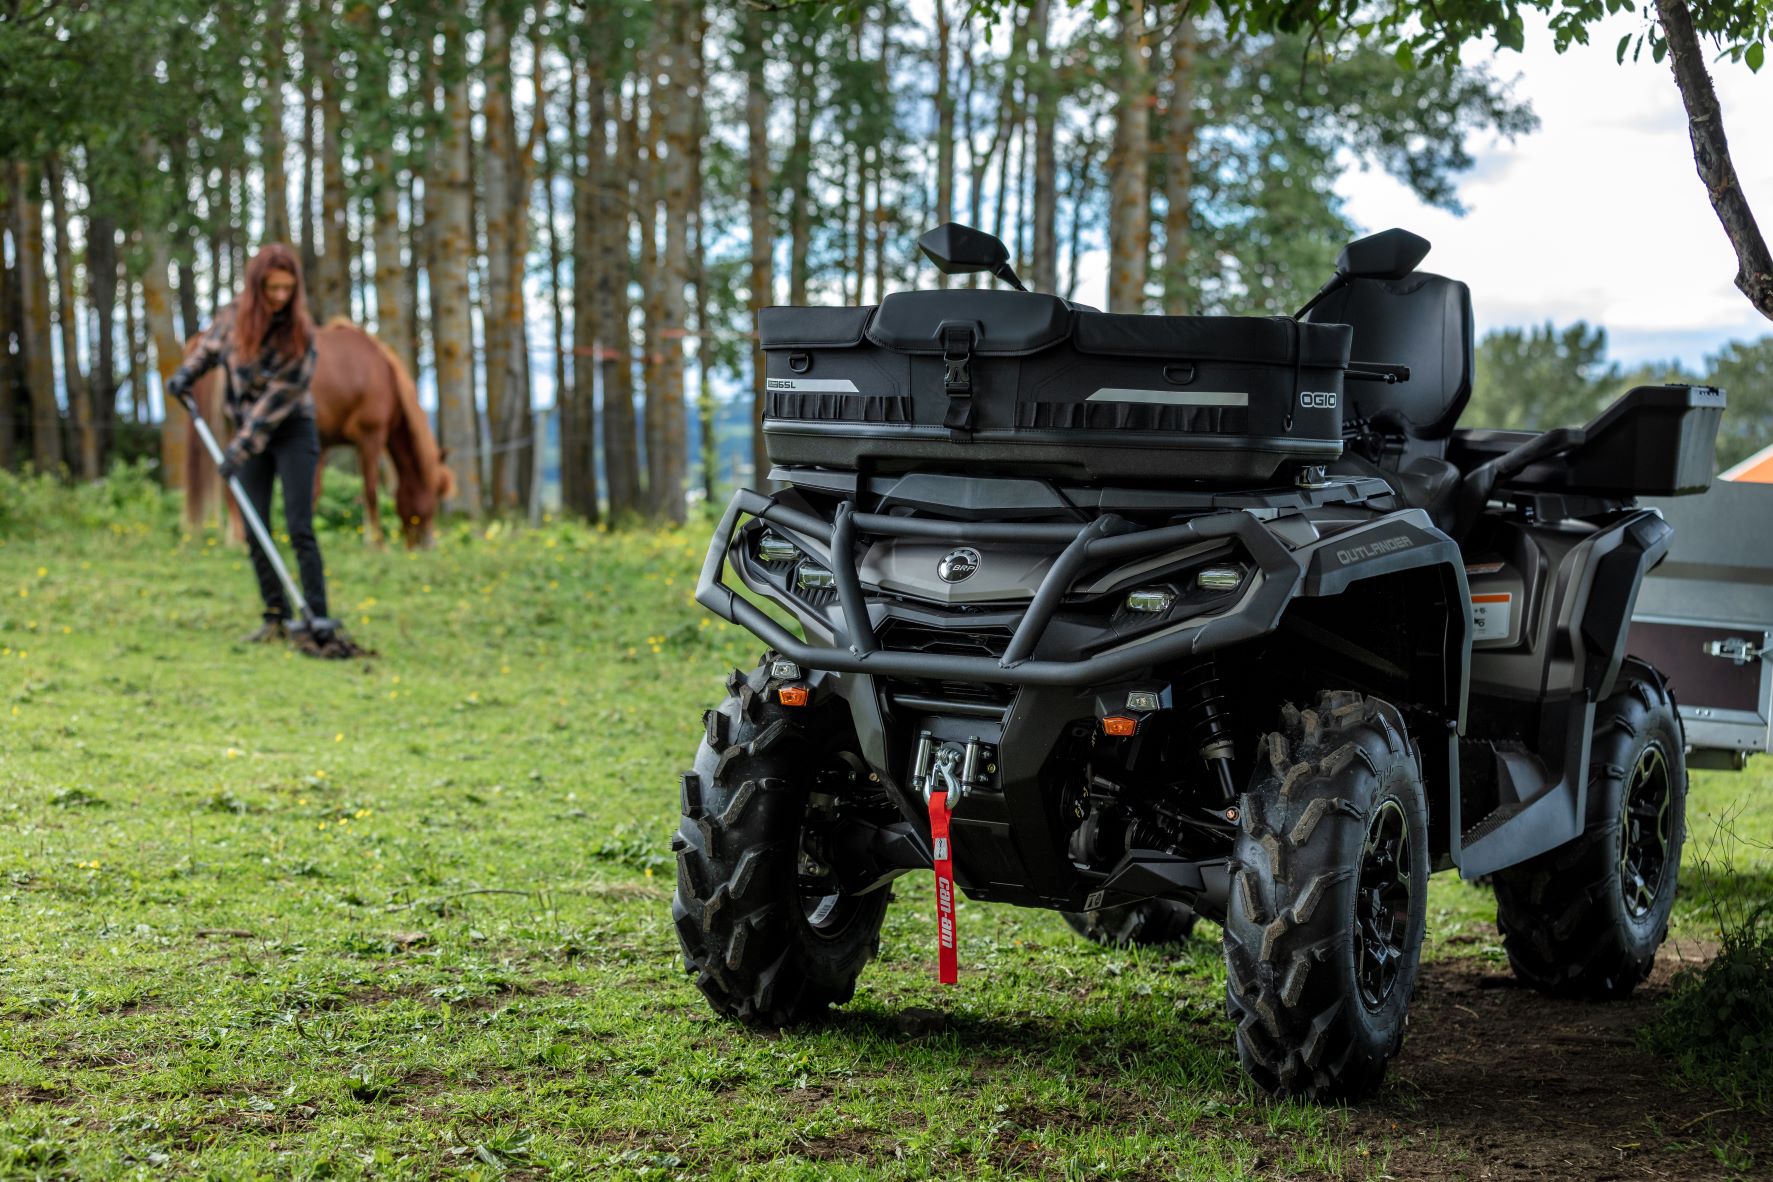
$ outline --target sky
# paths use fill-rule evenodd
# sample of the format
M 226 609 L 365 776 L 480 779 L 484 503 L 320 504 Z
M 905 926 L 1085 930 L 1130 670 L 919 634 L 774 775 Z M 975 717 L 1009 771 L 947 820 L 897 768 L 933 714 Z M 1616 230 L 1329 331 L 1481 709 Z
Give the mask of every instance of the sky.
M 1402 225 L 1435 243 L 1424 268 L 1464 280 L 1472 289 L 1477 330 L 1585 320 L 1608 329 L 1610 357 L 1621 362 L 1679 359 L 1695 366 L 1729 339 L 1753 339 L 1773 333 L 1773 322 L 1757 314 L 1733 284 L 1736 259 L 1695 171 L 1684 110 L 1667 63 L 1615 63 L 1614 48 L 1620 37 L 1641 27 L 1642 20 L 1622 13 L 1598 28 L 1590 43 L 1558 56 L 1544 27 L 1530 28 L 1525 52 L 1493 54 L 1493 66 L 1537 112 L 1541 129 L 1515 142 L 1473 141 L 1476 165 L 1458 187 L 1467 212 L 1463 218 L 1423 206 L 1405 187 L 1378 171 L 1350 171 L 1338 187 L 1350 218 L 1369 231 Z M 1712 68 L 1737 173 L 1765 232 L 1773 230 L 1773 66 L 1753 75 L 1743 64 L 1722 61 Z

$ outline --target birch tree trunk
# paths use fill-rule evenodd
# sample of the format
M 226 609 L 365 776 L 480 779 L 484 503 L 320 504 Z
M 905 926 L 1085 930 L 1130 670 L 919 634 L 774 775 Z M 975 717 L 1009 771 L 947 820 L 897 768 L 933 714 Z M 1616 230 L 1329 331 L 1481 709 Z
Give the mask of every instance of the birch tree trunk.
M 405 355 L 411 359 L 415 381 L 420 379 L 421 346 L 426 315 L 421 296 L 421 273 L 424 265 L 423 252 L 424 235 L 422 205 L 419 193 L 419 167 L 416 153 L 409 149 L 401 191 L 401 200 L 404 213 L 402 236 L 405 244 L 407 262 L 402 280 L 404 284 L 403 306 L 407 312 L 407 333 L 404 343 Z
M 57 277 L 57 311 L 62 347 L 64 386 L 68 406 L 77 428 L 80 476 L 87 480 L 96 480 L 100 474 L 98 433 L 86 379 L 80 368 L 79 326 L 80 316 L 76 300 L 64 178 L 59 157 L 51 154 L 46 167 L 55 236 L 55 257 Z
M 17 308 L 18 303 L 15 293 L 16 273 L 4 250 L 0 252 L 0 471 L 10 471 L 16 468 L 15 436 L 17 427 L 16 393 L 20 379 L 17 348 L 23 348 L 23 328 Z M 15 173 L 11 163 L 0 164 L 0 241 L 13 234 L 12 214 L 14 206 L 11 191 Z
M 1192 302 L 1187 276 L 1191 238 L 1193 166 L 1192 162 L 1196 130 L 1193 108 L 1196 31 L 1192 15 L 1178 14 L 1168 59 L 1164 135 L 1164 184 L 1165 188 L 1163 296 L 1165 314 L 1186 315 Z
M 563 500 L 569 510 L 592 522 L 599 520 L 596 445 L 595 387 L 604 335 L 609 332 L 598 272 L 604 264 L 602 245 L 609 233 L 603 225 L 603 188 L 608 182 L 605 84 L 600 50 L 594 50 L 574 65 L 575 88 L 583 91 L 586 119 L 579 140 L 583 158 L 574 176 L 572 260 L 573 348 L 571 415 L 561 421 L 561 464 Z
M 354 251 L 348 224 L 348 204 L 342 143 L 344 115 L 341 93 L 344 82 L 331 68 L 321 68 L 320 73 L 323 133 L 322 146 L 322 207 L 324 254 L 317 290 L 319 294 L 317 318 L 323 323 L 332 316 L 352 316 L 351 261 Z M 331 21 L 336 0 L 320 0 L 319 10 L 321 19 Z
M 610 163 L 607 181 L 598 193 L 601 261 L 597 274 L 600 338 L 599 361 L 603 400 L 604 455 L 611 521 L 618 521 L 642 511 L 642 497 L 635 408 L 634 367 L 631 324 L 633 312 L 629 284 L 630 250 L 630 218 L 633 211 L 640 94 L 636 87 L 632 101 L 620 115 L 616 152 Z
M 1143 310 L 1149 263 L 1149 211 L 1147 175 L 1149 151 L 1150 77 L 1144 54 L 1145 0 L 1120 0 L 1121 65 L 1113 151 L 1110 160 L 1110 250 L 1108 303 L 1110 312 L 1138 313 Z
M 790 305 L 805 305 L 808 299 L 812 200 L 810 189 L 811 165 L 811 137 L 817 82 L 814 45 L 810 43 L 815 34 L 803 30 L 794 64 L 795 79 L 793 145 L 786 168 L 790 200 Z
M 562 252 L 556 218 L 555 183 L 558 161 L 552 140 L 544 134 L 542 179 L 544 223 L 549 267 L 548 284 L 553 322 L 554 363 L 553 382 L 557 437 L 559 446 L 558 465 L 562 482 L 562 505 L 566 505 L 567 460 L 566 437 L 568 424 L 576 410 L 574 387 L 578 366 L 574 360 L 569 371 L 569 355 L 562 295 Z M 532 443 L 533 464 L 540 468 L 545 462 L 545 439 L 537 436 Z M 575 92 L 570 86 L 567 91 L 568 131 L 573 131 Z M 573 154 L 569 139 L 567 177 L 571 179 Z
M 747 176 L 747 202 L 749 218 L 750 273 L 749 278 L 752 336 L 752 488 L 764 488 L 769 469 L 763 427 L 763 416 L 767 400 L 765 359 L 756 335 L 756 313 L 773 302 L 773 230 L 769 200 L 770 196 L 769 122 L 770 102 L 765 71 L 763 13 L 747 9 L 741 24 L 741 51 L 746 80 Z
M 169 286 L 170 253 L 165 235 L 157 226 L 143 232 L 148 262 L 142 277 L 143 307 L 146 330 L 153 346 L 156 372 L 159 378 L 163 404 L 160 445 L 163 484 L 170 489 L 184 486 L 186 453 L 184 411 L 165 394 L 166 383 L 182 362 L 183 344 L 173 324 L 172 295 Z M 201 525 L 200 508 L 187 498 L 184 518 L 189 525 Z
M 936 70 L 937 74 L 935 98 L 937 119 L 936 169 L 936 202 L 933 221 L 938 225 L 953 221 L 955 150 L 955 110 L 950 84 L 952 32 L 947 0 L 935 0 L 935 15 L 937 30 Z M 936 281 L 939 288 L 947 288 L 949 278 L 946 273 L 937 271 Z
M 542 441 L 534 437 L 533 390 L 527 332 L 525 286 L 531 240 L 530 212 L 534 193 L 536 146 L 547 134 L 547 93 L 545 83 L 543 44 L 532 37 L 534 60 L 533 89 L 535 103 L 528 135 L 518 138 L 513 106 L 508 127 L 511 156 L 507 170 L 510 189 L 501 236 L 510 279 L 499 312 L 506 349 L 506 399 L 504 432 L 510 443 L 511 505 L 526 503 Z
M 14 243 L 19 287 L 19 321 L 25 373 L 31 408 L 33 468 L 41 474 L 58 474 L 63 459 L 60 415 L 56 399 L 48 289 L 44 251 L 41 177 L 25 162 L 13 164 L 12 186 Z
M 663 195 L 663 126 L 670 109 L 670 100 L 656 84 L 656 62 L 648 62 L 641 72 L 649 78 L 643 105 L 637 88 L 635 101 L 645 109 L 637 182 L 639 238 L 638 271 L 642 296 L 642 365 L 643 400 L 641 429 L 644 454 L 645 486 L 644 501 L 649 518 L 661 518 L 669 478 L 665 453 L 666 399 L 659 370 L 663 357 L 662 337 L 665 276 L 658 236 L 659 211 Z M 674 14 L 666 3 L 658 8 L 668 33 Z
M 373 200 L 375 213 L 372 234 L 374 249 L 374 283 L 376 295 L 376 331 L 379 338 L 398 353 L 412 374 L 417 372 L 417 356 L 412 350 L 410 291 L 407 280 L 407 268 L 402 259 L 400 207 L 400 182 L 391 162 L 392 149 L 384 148 L 370 154 L 369 163 L 374 189 Z
M 1082 251 L 1082 236 L 1086 210 L 1095 187 L 1093 176 L 1095 160 L 1091 151 L 1087 148 L 1079 152 L 1070 176 L 1068 191 L 1071 213 L 1066 241 L 1067 266 L 1064 297 L 1068 300 L 1074 298 L 1079 279 L 1079 261 Z
M 704 152 L 708 134 L 708 116 L 704 98 L 708 94 L 706 57 L 707 11 L 703 3 L 695 3 L 689 17 L 691 69 L 696 101 L 692 105 L 691 146 L 690 238 L 687 260 L 695 294 L 694 315 L 695 319 L 697 388 L 696 405 L 700 443 L 699 452 L 703 492 L 708 503 L 713 504 L 717 495 L 719 462 L 718 441 L 716 437 L 716 407 L 711 372 L 715 348 L 708 315 L 709 306 L 706 247 Z
M 131 411 L 133 421 L 138 424 L 147 423 L 149 416 L 147 393 L 147 359 L 148 343 L 143 315 L 138 315 L 138 283 L 126 276 L 124 285 L 125 331 L 131 392 Z
M 863 97 L 859 90 L 853 93 L 850 105 L 850 126 L 845 136 L 850 173 L 854 181 L 854 198 L 846 210 L 843 224 L 847 227 L 850 209 L 854 210 L 853 259 L 849 266 L 854 278 L 853 292 L 848 301 L 852 306 L 864 303 L 868 243 L 867 226 L 869 218 L 868 183 L 870 146 L 867 140 Z M 854 11 L 850 57 L 853 62 L 862 62 L 864 54 L 863 44 L 867 23 L 867 5 L 857 4 Z M 846 201 L 851 190 L 846 182 Z
M 316 99 L 320 51 L 312 22 L 304 20 L 302 34 L 303 65 L 301 83 L 303 105 L 301 130 L 302 146 L 300 165 L 299 205 L 293 227 L 300 235 L 300 253 L 310 300 L 316 297 L 319 274 L 321 246 L 314 179 L 320 156 L 320 107 Z
M 468 271 L 472 242 L 469 138 L 471 131 L 463 31 L 457 17 L 451 17 L 444 27 L 443 128 L 437 147 L 438 158 L 426 188 L 437 187 L 437 221 L 432 281 L 435 299 L 434 343 L 441 433 L 450 448 L 458 492 L 455 506 L 478 518 L 482 504 L 479 470 L 479 426 L 473 398 L 468 350 L 472 333 Z
M 992 236 L 1004 240 L 1007 210 L 1012 188 L 1010 179 L 1011 161 L 1015 156 L 1018 135 L 1022 132 L 1024 122 L 1014 74 L 1014 52 L 1011 61 L 1006 64 L 1006 75 L 1000 100 L 1004 111 L 1004 132 L 994 151 L 998 161 L 998 170 L 992 228 Z M 1017 36 L 1012 39 L 1012 45 L 1021 38 Z
M 1030 282 L 1035 291 L 1054 292 L 1058 287 L 1057 258 L 1057 167 L 1055 142 L 1058 96 L 1052 65 L 1050 45 L 1050 0 L 1035 0 L 1029 18 L 1029 42 L 1033 57 L 1030 77 L 1034 93 L 1034 154 Z
M 366 305 L 369 288 L 374 287 L 375 333 L 401 360 L 410 374 L 417 375 L 417 353 L 411 328 L 416 301 L 408 281 L 418 262 L 416 254 L 410 266 L 403 262 L 401 223 L 402 175 L 392 135 L 368 136 L 359 156 L 360 166 L 367 175 L 369 186 L 363 216 L 369 224 L 363 236 L 372 252 L 362 260 Z M 357 85 L 363 98 L 359 118 L 373 117 L 392 128 L 404 113 L 389 95 L 400 63 L 393 51 L 378 47 L 359 55 Z M 347 8 L 347 17 L 356 35 L 367 43 L 381 36 L 375 11 L 360 0 L 354 0 Z
M 212 235 L 212 273 L 214 277 L 211 288 L 210 312 L 212 316 L 219 305 L 226 302 L 237 278 L 233 266 L 235 227 L 233 170 L 231 165 L 219 170 L 215 192 L 216 202 L 212 209 L 217 211 L 218 222 Z
M 874 239 L 874 296 L 876 303 L 886 295 L 888 244 L 888 221 L 886 180 L 891 164 L 891 155 L 885 147 L 878 145 L 873 148 L 874 160 L 872 171 L 874 194 L 872 204 L 872 231 Z M 891 4 L 883 4 L 880 11 L 880 47 L 877 75 L 880 95 L 892 95 L 892 70 L 895 64 L 892 54 L 892 36 L 893 10 Z
M 96 323 L 95 365 L 90 382 L 90 398 L 94 420 L 99 429 L 100 469 L 104 469 L 114 451 L 117 389 L 116 324 L 115 316 L 119 283 L 115 222 L 110 217 L 94 216 L 88 222 L 87 258 L 89 295 Z
M 515 500 L 517 489 L 509 414 L 516 392 L 511 380 L 511 339 L 504 312 L 514 283 L 511 251 L 507 236 L 515 182 L 510 172 L 514 156 L 515 125 L 511 98 L 512 82 L 510 29 L 498 0 L 486 4 L 483 21 L 485 38 L 482 62 L 484 136 L 481 202 L 486 238 L 483 316 L 486 412 L 490 434 L 489 481 L 492 507 L 496 511 Z
M 694 152 L 695 105 L 701 101 L 701 92 L 692 84 L 686 88 L 670 87 L 662 124 L 666 153 L 663 175 L 665 222 L 656 346 L 659 350 L 660 462 L 652 468 L 663 480 L 654 487 L 654 510 L 668 521 L 681 524 L 686 518 L 687 432 L 685 405 L 685 366 L 686 288 L 689 282 L 688 229 L 696 186 Z M 700 48 L 693 31 L 699 19 L 700 0 L 668 0 L 671 71 L 681 77 L 695 78 L 699 71 L 693 60 Z
M 197 285 L 194 263 L 188 255 L 180 255 L 173 266 L 177 282 L 176 300 L 179 316 L 180 340 L 187 339 L 201 330 L 202 322 L 197 300 Z M 188 236 L 185 247 L 188 252 L 194 253 L 194 247 Z
M 206 192 L 206 207 L 208 235 L 206 244 L 209 266 L 209 300 L 199 313 L 205 321 L 213 317 L 219 302 L 226 299 L 225 261 L 227 254 L 227 243 L 226 213 L 224 204 L 225 176 Z
M 710 364 L 714 354 L 713 337 L 708 320 L 707 270 L 705 265 L 704 212 L 699 197 L 690 222 L 690 244 L 688 254 L 691 280 L 695 294 L 694 304 L 697 384 L 695 402 L 699 434 L 698 452 L 700 481 L 707 503 L 713 504 L 717 495 L 719 471 L 719 452 L 716 431 L 716 406 Z
M 273 0 L 268 6 L 262 58 L 266 72 L 266 81 L 263 92 L 264 106 L 260 141 L 265 217 L 264 242 L 291 242 L 286 161 L 285 111 L 283 89 L 287 77 L 285 15 L 284 0 Z
M 413 220 L 411 229 L 415 274 L 422 260 L 426 283 L 423 302 L 415 289 L 413 300 L 415 312 L 422 308 L 429 360 L 435 378 L 437 359 L 438 326 L 442 309 L 436 277 L 438 262 L 436 244 L 438 217 L 438 179 L 441 173 L 440 147 L 444 136 L 433 134 L 416 143 L 413 164 L 414 181 L 422 192 L 415 192 L 411 213 Z M 434 50 L 434 37 L 427 35 L 418 68 L 419 88 L 417 114 L 427 125 L 435 119 L 440 109 L 438 99 L 441 70 L 439 56 Z M 440 446 L 446 446 L 440 424 L 437 432 Z M 415 338 L 415 356 L 419 353 L 420 342 Z M 416 331 L 419 318 L 415 313 L 414 325 Z

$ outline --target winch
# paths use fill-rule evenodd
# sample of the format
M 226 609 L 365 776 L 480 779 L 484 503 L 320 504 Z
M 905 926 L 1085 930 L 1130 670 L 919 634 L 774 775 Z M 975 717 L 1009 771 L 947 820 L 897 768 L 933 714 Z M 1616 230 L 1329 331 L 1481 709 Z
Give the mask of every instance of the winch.
M 987 786 L 996 770 L 996 751 L 976 737 L 970 737 L 964 741 L 938 739 L 926 730 L 920 736 L 913 762 L 911 787 L 927 801 L 933 791 L 946 791 L 951 805 L 972 789 Z

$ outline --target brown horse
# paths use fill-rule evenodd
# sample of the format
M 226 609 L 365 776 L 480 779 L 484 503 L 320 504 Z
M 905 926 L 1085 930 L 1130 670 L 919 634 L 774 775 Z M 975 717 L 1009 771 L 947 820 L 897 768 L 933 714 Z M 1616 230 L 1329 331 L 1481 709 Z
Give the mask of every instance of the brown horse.
M 404 539 L 410 548 L 431 543 L 432 524 L 440 502 L 455 493 L 455 483 L 419 403 L 413 379 L 394 352 L 370 333 L 343 318 L 333 318 L 316 336 L 317 359 L 311 387 L 322 449 L 347 443 L 357 450 L 362 477 L 368 540 L 377 545 L 385 543 L 377 492 L 379 463 L 384 451 L 392 460 L 396 475 L 395 500 Z M 200 522 L 219 489 L 214 469 L 196 437 L 194 426 L 187 426 L 186 493 L 187 521 Z M 218 368 L 199 382 L 193 390 L 204 417 L 221 436 L 221 374 Z M 317 470 L 315 495 L 318 500 L 324 467 Z

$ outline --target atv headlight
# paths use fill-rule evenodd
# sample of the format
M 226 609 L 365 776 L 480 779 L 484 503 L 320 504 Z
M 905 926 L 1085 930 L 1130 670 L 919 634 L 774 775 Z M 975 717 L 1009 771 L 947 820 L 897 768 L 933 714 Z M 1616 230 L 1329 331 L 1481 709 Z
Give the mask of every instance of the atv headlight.
M 1242 582 L 1244 575 L 1243 568 L 1233 565 L 1215 565 L 1202 568 L 1197 572 L 1195 583 L 1199 589 L 1219 591 L 1236 589 Z
M 1127 609 L 1134 612 L 1158 614 L 1168 611 L 1176 598 L 1173 592 L 1166 588 L 1147 588 L 1130 592 L 1126 600 Z
M 795 586 L 802 591 L 834 588 L 835 580 L 831 571 L 810 562 L 802 562 L 797 568 L 795 574 Z
M 766 530 L 758 539 L 756 545 L 756 555 L 761 562 L 768 564 L 781 564 L 793 561 L 800 556 L 799 550 L 791 543 Z

